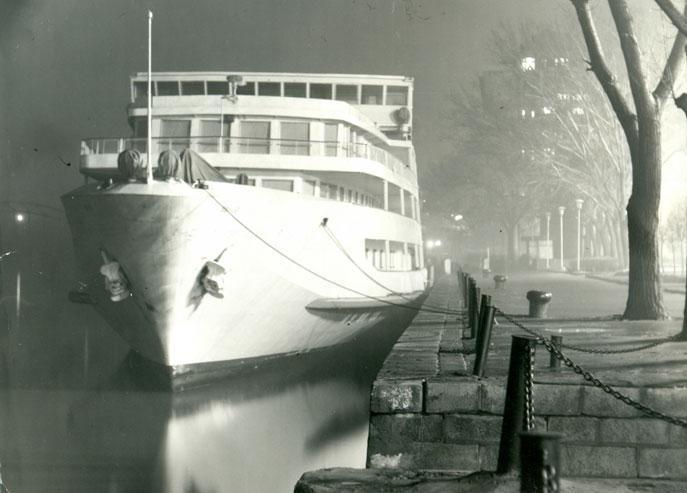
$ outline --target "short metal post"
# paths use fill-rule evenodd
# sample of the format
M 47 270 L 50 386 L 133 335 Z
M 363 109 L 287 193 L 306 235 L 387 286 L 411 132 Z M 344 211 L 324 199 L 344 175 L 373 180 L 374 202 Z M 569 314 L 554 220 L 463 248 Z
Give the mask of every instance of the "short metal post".
M 474 313 L 478 309 L 477 305 L 476 296 L 476 282 L 471 276 L 468 281 L 469 285 L 468 290 L 468 302 L 467 306 L 468 310 L 468 326 L 470 327 L 469 336 L 470 338 L 474 337 L 472 326 L 473 321 L 474 317 Z
M 520 492 L 535 493 L 550 493 L 560 491 L 560 441 L 563 435 L 556 433 L 537 431 L 528 431 L 520 434 L 521 446 L 520 456 L 521 460 L 520 472 L 521 484 Z
M 481 333 L 484 326 L 483 317 L 486 311 L 486 307 L 491 305 L 491 296 L 487 295 L 481 295 L 476 327 L 474 331 L 474 336 L 476 340 L 475 350 L 476 354 L 479 352 L 481 341 Z
M 552 353 L 550 353 L 550 362 L 549 367 L 553 369 L 560 369 L 561 365 L 561 361 Z M 561 349 L 563 337 L 556 335 L 551 335 L 551 342 L 553 346 L 560 350 Z
M 471 314 L 470 325 L 470 338 L 475 339 L 477 333 L 479 321 L 480 308 L 479 304 L 481 295 L 481 289 L 475 285 L 473 292 L 473 301 L 472 299 L 473 306 L 473 310 Z
M 490 343 L 491 335 L 496 308 L 488 304 L 481 315 L 480 328 L 477 338 L 475 361 L 473 369 L 473 375 L 482 379 L 486 365 Z
M 537 341 L 535 337 L 523 335 L 513 335 L 510 357 L 502 427 L 499 450 L 497 473 L 502 474 L 510 473 L 518 468 L 520 464 L 520 433 L 524 430 L 525 424 L 525 363 L 530 357 L 530 346 L 535 347 Z

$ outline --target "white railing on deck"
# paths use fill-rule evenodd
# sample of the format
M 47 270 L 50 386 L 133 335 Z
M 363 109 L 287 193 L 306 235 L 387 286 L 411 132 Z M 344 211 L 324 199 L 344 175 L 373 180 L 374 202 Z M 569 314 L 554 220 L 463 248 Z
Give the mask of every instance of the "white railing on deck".
M 267 139 L 243 137 L 158 137 L 152 139 L 153 153 L 158 153 L 170 149 L 180 152 L 188 148 L 200 153 L 270 154 L 277 155 L 324 156 L 333 157 L 356 157 L 368 159 L 378 162 L 397 173 L 401 171 L 406 165 L 399 159 L 387 151 L 376 146 L 367 143 L 347 144 L 342 144 L 336 141 L 312 141 L 280 139 Z M 103 139 L 88 139 L 81 142 L 81 155 L 115 154 L 127 149 L 136 149 L 143 153 L 147 151 L 147 138 L 107 138 Z

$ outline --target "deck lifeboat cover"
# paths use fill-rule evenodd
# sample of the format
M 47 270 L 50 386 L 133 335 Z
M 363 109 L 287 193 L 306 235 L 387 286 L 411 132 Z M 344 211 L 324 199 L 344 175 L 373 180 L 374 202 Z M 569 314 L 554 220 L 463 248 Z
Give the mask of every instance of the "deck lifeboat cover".
M 205 181 L 226 182 L 227 180 L 222 174 L 206 161 L 197 153 L 190 149 L 186 149 L 180 154 L 181 164 L 176 171 L 176 178 L 192 184 L 198 180 Z

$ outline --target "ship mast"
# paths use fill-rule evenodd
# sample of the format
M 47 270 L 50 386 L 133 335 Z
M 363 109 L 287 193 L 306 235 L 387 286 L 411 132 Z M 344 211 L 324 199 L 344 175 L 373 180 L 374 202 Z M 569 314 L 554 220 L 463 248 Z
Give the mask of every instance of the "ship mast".
M 149 9 L 148 14 L 148 63 L 147 86 L 147 151 L 147 183 L 151 184 L 153 180 L 152 165 L 152 34 L 151 36 L 153 12 Z

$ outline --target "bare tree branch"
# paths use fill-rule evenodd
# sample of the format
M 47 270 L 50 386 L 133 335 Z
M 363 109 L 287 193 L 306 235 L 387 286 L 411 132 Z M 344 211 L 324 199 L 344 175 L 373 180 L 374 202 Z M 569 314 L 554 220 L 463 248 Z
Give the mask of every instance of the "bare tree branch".
M 687 19 L 673 4 L 671 0 L 654 0 L 657 4 L 670 20 L 673 24 L 683 35 L 687 36 Z
M 675 37 L 671 50 L 660 80 L 653 94 L 661 108 L 668 98 L 676 81 L 679 77 L 684 68 L 685 56 L 683 52 L 687 46 L 687 39 L 684 34 L 680 29 L 680 33 Z M 684 21 L 687 14 L 687 4 L 684 12 L 681 17 Z M 660 2 L 665 0 L 656 0 Z
M 629 142 L 635 141 L 638 137 L 638 130 L 636 116 L 631 110 L 618 86 L 616 77 L 612 73 L 607 63 L 590 9 L 588 0 L 571 0 L 575 9 L 589 53 L 591 68 L 605 92 L 621 124 Z

